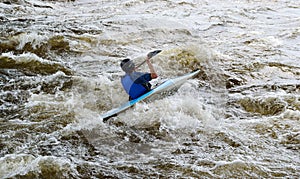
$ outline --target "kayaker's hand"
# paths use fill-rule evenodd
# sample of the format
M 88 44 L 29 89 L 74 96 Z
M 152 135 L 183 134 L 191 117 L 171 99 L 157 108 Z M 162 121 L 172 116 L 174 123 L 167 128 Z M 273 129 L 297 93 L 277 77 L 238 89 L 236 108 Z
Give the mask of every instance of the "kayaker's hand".
M 147 56 L 146 61 L 147 63 L 151 63 L 149 56 L 148 58 Z

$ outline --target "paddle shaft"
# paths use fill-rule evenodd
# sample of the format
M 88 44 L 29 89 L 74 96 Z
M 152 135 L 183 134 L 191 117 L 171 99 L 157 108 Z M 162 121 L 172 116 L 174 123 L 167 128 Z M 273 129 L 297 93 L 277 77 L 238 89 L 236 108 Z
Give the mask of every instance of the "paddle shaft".
M 144 60 L 144 61 L 135 67 L 136 69 L 140 67 L 145 63 L 146 63 L 147 60 Z
M 154 51 L 153 51 L 147 54 L 147 58 L 150 59 L 155 56 L 162 51 L 160 50 L 156 50 Z M 140 64 L 135 67 L 136 69 L 143 65 L 145 63 L 146 63 L 147 60 L 144 60 L 144 61 L 140 63 Z

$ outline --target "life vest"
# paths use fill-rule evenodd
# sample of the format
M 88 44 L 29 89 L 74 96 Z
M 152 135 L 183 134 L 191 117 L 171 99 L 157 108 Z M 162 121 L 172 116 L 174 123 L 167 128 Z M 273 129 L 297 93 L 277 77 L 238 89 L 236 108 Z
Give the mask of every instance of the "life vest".
M 148 90 L 141 84 L 133 83 L 135 82 L 131 79 L 130 75 L 127 74 L 121 78 L 121 82 L 123 87 L 127 93 L 131 98 L 131 99 L 135 99 L 146 93 Z

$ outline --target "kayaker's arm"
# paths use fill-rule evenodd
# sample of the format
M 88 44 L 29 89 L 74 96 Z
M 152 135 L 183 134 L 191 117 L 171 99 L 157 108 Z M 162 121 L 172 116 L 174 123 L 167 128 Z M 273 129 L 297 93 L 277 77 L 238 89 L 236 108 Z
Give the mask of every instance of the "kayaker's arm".
M 150 70 L 152 80 L 153 79 L 154 79 L 158 77 L 157 73 L 156 73 L 152 64 L 150 60 L 151 59 L 147 57 L 146 62 Z

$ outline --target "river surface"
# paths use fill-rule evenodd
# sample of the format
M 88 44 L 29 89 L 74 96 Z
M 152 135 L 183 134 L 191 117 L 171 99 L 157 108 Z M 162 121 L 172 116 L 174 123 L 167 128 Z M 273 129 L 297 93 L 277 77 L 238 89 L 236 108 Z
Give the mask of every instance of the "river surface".
M 0 0 L 0 178 L 200 178 L 300 178 L 300 1 L 296 0 L 147 0 L 106 0 L 102 1 L 90 0 L 59 1 L 21 0 Z M 120 78 L 123 74 L 119 65 L 120 61 L 125 58 L 131 58 L 138 64 L 144 60 L 147 53 L 161 48 L 162 52 L 151 60 L 160 78 L 151 81 L 153 85 L 199 68 L 201 73 L 181 86 L 177 92 L 151 101 L 139 103 L 125 112 L 104 123 L 99 115 L 124 103 L 128 98 L 120 83 Z M 148 71 L 145 64 L 140 70 Z

